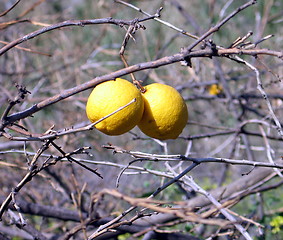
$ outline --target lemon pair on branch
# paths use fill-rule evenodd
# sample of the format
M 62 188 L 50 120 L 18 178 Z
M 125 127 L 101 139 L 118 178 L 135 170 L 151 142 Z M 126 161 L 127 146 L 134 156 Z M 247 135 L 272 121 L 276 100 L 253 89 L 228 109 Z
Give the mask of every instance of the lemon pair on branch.
M 114 114 L 95 125 L 98 130 L 108 135 L 119 135 L 128 132 L 137 125 L 143 133 L 153 138 L 162 140 L 171 139 L 175 139 L 180 135 L 186 124 L 188 119 L 188 113 L 186 104 L 179 92 L 172 87 L 164 84 L 156 83 L 151 84 L 144 87 L 145 92 L 142 92 L 133 84 L 126 80 L 119 78 L 105 82 L 104 82 L 96 86 L 91 93 L 88 99 L 86 107 L 86 111 L 88 119 L 93 123 L 114 112 Z M 126 107 L 119 111 L 116 110 L 126 105 Z M 135 101 L 130 104 L 128 103 L 135 99 Z

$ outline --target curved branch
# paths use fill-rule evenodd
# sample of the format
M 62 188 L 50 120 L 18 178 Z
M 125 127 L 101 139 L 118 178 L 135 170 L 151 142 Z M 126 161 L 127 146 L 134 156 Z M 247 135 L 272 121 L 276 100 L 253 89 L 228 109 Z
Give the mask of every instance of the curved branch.
M 267 49 L 259 49 L 249 50 L 233 48 L 234 49 L 220 49 L 215 52 L 214 50 L 210 49 L 199 50 L 188 53 L 178 53 L 170 56 L 166 56 L 157 60 L 136 64 L 102 76 L 99 76 L 85 83 L 69 89 L 63 91 L 59 94 L 44 100 L 21 112 L 16 113 L 9 116 L 4 120 L 0 126 L 0 130 L 5 128 L 7 125 L 24 118 L 30 116 L 44 108 L 60 101 L 78 93 L 94 87 L 99 84 L 105 81 L 112 80 L 119 77 L 135 72 L 147 69 L 156 68 L 167 65 L 182 61 L 186 58 L 207 57 L 216 57 L 234 55 L 249 55 L 253 56 L 260 55 L 270 55 L 275 56 L 279 58 L 283 58 L 283 52 L 272 51 Z
M 15 7 L 16 7 L 16 5 L 22 0 L 17 0 L 10 8 L 1 13 L 0 12 L 0 17 L 2 17 L 6 15 L 8 13 Z
M 12 48 L 24 42 L 44 33 L 57 29 L 66 27 L 71 26 L 77 26 L 84 27 L 85 25 L 104 24 L 112 24 L 120 26 L 133 24 L 133 21 L 140 21 L 135 19 L 133 20 L 126 20 L 114 19 L 110 17 L 106 18 L 99 19 L 81 20 L 69 20 L 54 24 L 42 28 L 38 30 L 28 34 L 13 41 L 0 49 L 0 56 Z
M 220 202 L 226 202 L 227 200 L 236 199 L 239 197 L 244 198 L 244 197 L 254 193 L 253 191 L 249 191 L 260 185 L 264 183 L 276 175 L 273 169 L 269 168 L 260 168 L 254 170 L 247 175 L 243 176 L 242 177 L 227 185 L 214 189 L 209 192 L 214 198 L 223 200 Z M 153 223 L 158 224 L 156 223 L 171 221 L 177 218 L 176 216 L 172 214 L 167 213 L 165 214 L 153 215 L 149 217 L 145 217 L 136 221 L 136 224 L 143 225 L 148 225 L 149 223 Z M 186 201 L 186 208 L 188 211 L 191 210 L 193 211 L 209 205 L 211 204 L 209 200 L 203 195 L 199 195 Z

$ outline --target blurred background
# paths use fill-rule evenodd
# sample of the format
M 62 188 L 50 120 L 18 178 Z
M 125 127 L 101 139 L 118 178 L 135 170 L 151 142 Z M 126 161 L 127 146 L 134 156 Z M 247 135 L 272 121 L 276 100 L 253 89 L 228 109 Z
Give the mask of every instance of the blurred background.
M 145 85 L 155 82 L 164 83 L 173 86 L 181 93 L 187 104 L 189 112 L 189 122 L 178 139 L 164 142 L 157 141 L 146 136 L 136 127 L 125 135 L 114 137 L 107 136 L 95 130 L 62 136 L 55 141 L 66 152 L 71 152 L 78 148 L 90 146 L 88 154 L 75 155 L 77 159 L 88 160 L 88 166 L 98 171 L 102 175 L 103 179 L 74 163 L 62 160 L 39 174 L 18 193 L 16 198 L 29 202 L 72 209 L 76 209 L 71 193 L 77 194 L 83 188 L 82 212 L 86 209 L 93 194 L 105 188 L 115 188 L 117 178 L 122 168 L 115 164 L 127 165 L 133 158 L 125 154 L 114 154 L 101 146 L 110 143 L 129 151 L 137 151 L 159 154 L 178 154 L 194 157 L 214 157 L 264 162 L 281 159 L 283 154 L 282 139 L 278 133 L 265 101 L 257 88 L 255 74 L 246 66 L 226 58 L 194 58 L 191 67 L 183 66 L 179 63 L 172 64 L 155 69 L 146 70 L 135 73 L 136 78 Z M 16 84 L 25 86 L 30 93 L 21 103 L 14 106 L 11 113 L 20 112 L 45 99 L 60 93 L 64 90 L 77 86 L 94 78 L 124 68 L 119 52 L 127 29 L 115 25 L 103 24 L 80 27 L 68 27 L 51 31 L 25 42 L 3 54 L 0 59 L 0 115 L 7 108 L 9 99 L 14 99 L 17 94 Z M 74 0 L 70 1 L 33 0 L 22 1 L 6 15 L 0 18 L 0 46 L 19 38 L 45 26 L 68 20 L 94 19 L 110 17 L 127 20 L 146 17 L 143 14 L 125 5 L 109 0 Z M 218 31 L 210 37 L 216 45 L 227 48 L 239 37 L 244 37 L 249 31 L 254 32 L 248 40 L 253 43 L 272 33 L 273 37 L 259 44 L 257 48 L 265 48 L 282 52 L 283 38 L 282 19 L 283 13 L 283 3 L 279 0 L 258 1 L 258 2 L 234 17 Z M 153 15 L 162 6 L 161 19 L 196 36 L 200 36 L 218 22 L 247 1 L 232 1 L 141 0 L 137 1 L 126 1 Z M 188 47 L 195 40 L 157 21 L 151 20 L 142 23 L 146 29 L 139 29 L 126 47 L 125 56 L 129 65 L 150 61 L 180 52 L 182 48 Z M 59 102 L 38 112 L 32 116 L 18 122 L 32 133 L 42 134 L 54 125 L 55 131 L 67 128 L 83 126 L 89 123 L 85 113 L 85 104 L 91 90 L 87 90 Z M 232 209 L 239 214 L 254 219 L 265 226 L 263 238 L 255 229 L 253 235 L 256 239 L 280 239 L 283 233 L 272 227 L 271 221 L 282 221 L 283 190 L 279 183 L 278 187 L 265 192 L 251 195 L 241 201 Z M 27 163 L 41 146 L 43 142 L 34 141 L 28 142 L 10 141 L 2 136 L 0 140 L 0 195 L 2 201 L 25 175 Z M 256 58 L 248 56 L 240 56 L 245 60 L 257 67 L 265 91 L 268 95 L 275 114 L 282 123 L 283 109 L 282 60 L 273 56 L 262 55 Z M 251 167 L 213 163 L 206 163 L 199 166 L 189 173 L 202 188 L 209 190 L 231 183 L 251 171 Z M 128 170 L 121 176 L 118 191 L 133 197 L 147 197 L 164 183 L 165 179 L 157 175 Z M 73 223 L 28 214 L 24 216 L 39 229 L 48 234 L 61 234 L 71 227 Z M 156 198 L 167 201 L 185 201 L 189 194 L 178 184 L 172 184 Z M 128 205 L 107 196 L 98 209 L 105 216 L 124 211 Z M 6 214 L 0 228 L 6 229 L 6 234 L 14 239 L 30 239 L 16 231 L 17 228 L 10 225 Z M 163 172 L 167 171 L 163 162 L 141 161 L 133 165 Z M 206 239 L 214 233 L 216 229 L 205 227 L 192 232 L 197 236 Z M 1 0 L 0 5 L 0 13 L 10 8 L 15 1 Z M 176 229 L 186 232 L 192 229 L 193 223 L 175 225 Z M 55 156 L 61 155 L 54 149 L 50 148 L 44 153 Z M 279 177 L 273 177 L 272 183 L 282 182 Z M 21 135 L 10 130 L 6 131 L 15 137 Z M 183 162 L 179 167 L 185 168 L 189 163 Z M 119 239 L 126 239 L 130 236 L 121 235 Z M 84 239 L 79 234 L 73 239 Z M 275 225 L 282 229 L 283 223 Z M 131 81 L 130 76 L 123 77 Z M 13 235 L 11 229 L 18 233 Z

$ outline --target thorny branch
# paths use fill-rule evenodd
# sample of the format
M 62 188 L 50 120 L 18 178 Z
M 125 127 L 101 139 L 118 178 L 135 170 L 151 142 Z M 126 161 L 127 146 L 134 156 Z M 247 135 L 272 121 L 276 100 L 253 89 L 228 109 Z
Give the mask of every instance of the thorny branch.
M 262 82 L 260 79 L 260 75 L 258 69 L 256 68 L 252 65 L 246 61 L 237 56 L 235 56 L 235 60 L 236 59 L 241 62 L 248 66 L 250 69 L 254 71 L 256 75 L 257 87 L 260 92 L 261 93 L 263 98 L 266 102 L 271 116 L 275 123 L 277 128 L 277 130 L 282 139 L 283 139 L 283 130 L 281 124 L 279 120 L 275 114 L 272 107 L 270 100 L 269 100 L 267 95 L 265 91 L 264 90 Z
M 185 35 L 195 39 L 198 39 L 198 37 L 190 33 L 175 26 L 170 23 L 165 21 L 161 19 L 160 18 L 160 12 L 161 12 L 163 8 L 160 8 L 154 16 L 154 18 L 153 19 L 160 23 L 161 23 Z M 152 15 L 135 6 L 134 5 L 121 0 L 115 0 L 115 2 L 120 3 L 140 12 L 149 17 Z
M 253 0 L 240 7 L 217 24 L 186 49 L 181 52 L 171 56 L 164 57 L 154 61 L 137 64 L 100 77 L 97 77 L 81 85 L 66 90 L 61 93 L 43 101 L 22 112 L 7 117 L 7 123 L 2 123 L 0 126 L 1 131 L 9 123 L 11 123 L 29 116 L 50 105 L 83 91 L 93 87 L 102 82 L 120 77 L 124 75 L 151 68 L 155 68 L 182 61 L 190 62 L 191 58 L 202 57 L 220 57 L 222 56 L 227 57 L 235 55 L 249 55 L 253 56 L 262 55 L 271 55 L 279 58 L 283 58 L 283 52 L 278 52 L 266 49 L 244 49 L 232 48 L 225 49 L 221 48 L 216 50 L 212 48 L 208 49 L 192 51 L 193 48 L 210 35 L 218 30 L 226 23 L 237 14 L 251 5 L 255 4 L 256 0 Z M 29 34 L 14 41 L 0 49 L 0 56 L 7 51 L 17 45 L 23 42 L 33 38 L 39 35 L 52 30 L 68 26 L 83 26 L 93 24 L 114 24 L 120 26 L 128 25 L 133 27 L 133 22 L 139 22 L 139 20 L 135 19 L 131 21 L 118 20 L 110 18 L 104 19 L 84 20 L 66 21 L 48 26 Z
M 42 28 L 38 30 L 19 38 L 13 41 L 0 49 L 0 56 L 2 55 L 9 50 L 18 45 L 24 42 L 34 38 L 40 35 L 56 29 L 58 29 L 71 26 L 76 26 L 83 27 L 87 25 L 102 24 L 113 24 L 119 26 L 129 25 L 129 26 L 133 24 L 133 21 L 141 22 L 149 19 L 147 19 L 137 20 L 139 19 L 130 20 L 126 20 L 114 19 L 110 17 L 108 18 L 97 19 L 83 20 L 69 20 L 59 23 L 50 25 Z
M 144 19 L 124 20 L 109 18 L 86 20 L 72 20 L 50 25 L 10 42 L 0 49 L 0 56 L 22 43 L 47 32 L 71 26 L 82 26 L 96 24 L 112 24 L 122 27 L 128 26 L 120 54 L 123 55 L 127 43 L 137 29 L 142 28 L 141 22 L 153 19 L 175 30 L 197 40 L 179 53 L 154 60 L 129 66 L 124 57 L 122 59 L 126 67 L 117 71 L 97 77 L 85 83 L 63 91 L 58 94 L 44 100 L 23 111 L 9 115 L 14 106 L 29 93 L 23 86 L 19 91 L 23 94 L 9 104 L 2 115 L 0 126 L 0 135 L 15 141 L 46 141 L 36 153 L 23 152 L 34 156 L 30 163 L 28 172 L 15 188 L 3 202 L 0 209 L 0 219 L 12 201 L 21 218 L 21 213 L 16 202 L 15 194 L 39 172 L 60 160 L 73 162 L 103 178 L 100 174 L 83 163 L 113 166 L 122 169 L 117 181 L 124 174 L 151 174 L 171 179 L 167 182 L 163 183 L 146 199 L 140 199 L 129 197 L 114 190 L 103 190 L 96 195 L 98 200 L 107 194 L 130 203 L 131 207 L 114 219 L 108 220 L 95 231 L 88 239 L 92 239 L 105 233 L 125 225 L 131 225 L 147 215 L 143 212 L 147 209 L 165 214 L 172 215 L 171 219 L 178 217 L 188 221 L 209 224 L 217 224 L 221 227 L 226 226 L 232 222 L 246 239 L 252 239 L 234 215 L 228 208 L 249 194 L 257 193 L 262 185 L 277 175 L 269 168 L 274 168 L 277 174 L 282 177 L 283 166 L 281 162 L 273 159 L 271 155 L 272 151 L 266 139 L 276 139 L 266 134 L 261 125 L 260 126 L 260 134 L 243 129 L 247 123 L 243 122 L 239 129 L 225 129 L 221 132 L 216 133 L 183 137 L 187 142 L 195 139 L 235 133 L 249 135 L 260 136 L 264 139 L 269 162 L 265 162 L 246 160 L 237 160 L 232 158 L 224 158 L 210 157 L 196 158 L 183 155 L 162 155 L 131 151 L 111 145 L 105 145 L 104 147 L 111 150 L 115 153 L 127 154 L 134 158 L 127 166 L 110 162 L 79 159 L 72 156 L 83 152 L 88 148 L 81 148 L 69 153 L 63 150 L 54 140 L 64 135 L 91 130 L 98 122 L 74 129 L 66 129 L 55 132 L 52 127 L 44 134 L 37 135 L 29 133 L 25 128 L 15 122 L 23 119 L 47 107 L 71 96 L 91 88 L 102 82 L 143 70 L 156 68 L 178 62 L 184 61 L 191 67 L 191 58 L 202 58 L 223 57 L 243 63 L 255 72 L 259 90 L 267 104 L 269 112 L 282 139 L 283 137 L 282 126 L 273 109 L 269 99 L 262 86 L 258 69 L 238 56 L 246 55 L 257 57 L 261 55 L 268 55 L 283 59 L 283 52 L 257 48 L 258 44 L 270 38 L 271 34 L 253 43 L 245 41 L 251 36 L 251 32 L 233 42 L 228 48 L 220 47 L 210 40 L 205 40 L 217 31 L 233 17 L 256 2 L 255 0 L 250 1 L 238 8 L 221 21 L 211 28 L 200 37 L 191 34 L 165 21 L 160 19 L 161 7 L 155 15 L 151 15 L 141 9 L 123 1 L 115 0 L 148 16 Z M 217 189 L 218 193 L 215 197 L 209 192 L 203 190 L 192 178 L 187 176 L 190 171 L 200 164 L 209 162 L 246 166 L 253 166 L 252 170 L 243 177 L 247 178 L 261 167 L 264 168 L 263 177 L 254 181 L 237 192 L 230 184 L 226 189 L 221 188 Z M 206 199 L 206 204 L 214 204 L 213 209 L 202 214 L 191 212 L 183 212 L 179 210 L 163 207 L 164 202 L 152 199 L 175 182 L 188 186 L 197 192 L 203 194 Z M 68 239 L 76 233 L 92 223 L 93 219 L 88 218 L 85 213 L 81 213 L 81 217 L 75 219 L 81 223 L 69 231 L 62 239 Z M 136 166 L 133 164 L 140 161 L 154 161 L 159 162 L 164 161 L 168 171 L 164 172 Z M 180 168 L 179 172 L 169 165 L 175 162 L 188 162 L 192 163 L 184 170 Z M 228 220 L 207 219 L 206 217 L 220 211 Z M 49 146 L 53 146 L 62 155 L 56 156 L 43 153 Z M 144 208 L 129 220 L 120 221 L 128 214 L 139 207 Z M 14 137 L 5 131 L 5 127 L 13 130 L 27 137 Z M 42 166 L 38 168 L 37 161 L 43 157 L 47 157 Z M 260 225 L 250 220 L 238 215 L 238 218 L 261 227 Z M 133 101 L 100 120 L 101 121 L 131 104 Z M 262 191 L 280 186 L 283 182 L 261 189 Z M 20 1 L 17 1 L 12 7 L 0 15 L 3 16 L 13 9 Z M 191 203 L 199 200 L 193 198 L 190 205 L 191 209 L 201 206 Z M 202 49 L 192 50 L 201 43 L 203 43 Z M 228 95 L 229 102 L 233 100 L 233 95 Z M 129 169 L 135 170 L 137 172 L 125 172 Z M 6 154 L 10 151 L 5 151 L 0 154 Z M 18 167 L 12 164 L 9 166 Z M 152 217 L 149 213 L 147 217 Z M 264 125 L 262 120 L 260 124 Z
M 195 182 L 191 176 L 188 176 L 190 177 L 184 175 L 185 177 L 184 184 L 185 184 L 191 187 L 194 191 L 199 193 L 203 195 L 225 216 L 226 220 L 227 218 L 234 225 L 245 238 L 245 239 L 252 240 L 251 236 L 249 234 L 246 230 L 247 229 L 243 228 L 241 224 L 237 223 L 236 218 L 231 215 L 220 203 L 220 202 L 216 200 L 213 196 L 202 188 Z M 167 165 L 168 167 L 171 172 L 176 176 L 180 175 L 168 164 Z
M 58 145 L 54 143 L 53 139 L 49 140 L 47 140 L 42 146 L 33 156 L 33 158 L 29 164 L 28 168 L 28 172 L 3 202 L 1 205 L 0 210 L 0 221 L 4 212 L 7 208 L 10 203 L 13 199 L 14 195 L 20 191 L 27 183 L 31 181 L 33 177 L 39 173 L 44 169 L 48 168 L 49 166 L 54 165 L 59 161 L 63 159 L 67 159 L 69 161 L 74 162 L 84 168 L 102 178 L 102 177 L 97 171 L 92 169 L 79 161 L 78 161 L 71 156 L 83 153 L 90 148 L 82 148 L 72 151 L 74 152 L 69 153 L 65 153 Z M 40 157 L 44 156 L 44 153 L 50 146 L 50 145 L 54 146 L 55 149 L 59 151 L 62 155 L 55 158 L 53 156 L 49 155 L 45 155 L 47 157 L 45 161 L 43 162 L 41 166 L 39 166 L 38 161 Z
M 139 161 L 170 161 L 174 162 L 179 161 L 187 161 L 192 162 L 198 164 L 211 162 L 220 163 L 228 163 L 234 165 L 244 165 L 256 167 L 272 167 L 280 169 L 283 169 L 283 165 L 279 164 L 261 162 L 257 162 L 246 160 L 238 160 L 223 158 L 215 158 L 211 157 L 203 158 L 198 158 L 188 157 L 181 155 L 164 155 L 154 154 L 139 152 L 130 151 L 111 145 L 105 145 L 104 148 L 109 149 L 114 151 L 114 153 L 122 153 L 131 155 L 131 156 L 136 159 L 129 164 Z
M 275 56 L 281 58 L 283 57 L 283 53 L 281 52 L 272 51 L 267 49 L 256 49 L 252 50 L 238 49 L 219 49 L 216 53 L 210 49 L 204 50 L 198 50 L 188 53 L 189 54 L 180 53 L 170 56 L 164 57 L 154 61 L 136 64 L 114 72 L 93 79 L 85 83 L 69 89 L 62 91 L 60 94 L 56 95 L 36 104 L 29 108 L 21 112 L 13 114 L 7 117 L 5 122 L 0 124 L 0 130 L 4 128 L 8 124 L 10 124 L 21 119 L 28 117 L 46 107 L 58 102 L 62 100 L 78 93 L 94 87 L 100 83 L 120 77 L 124 75 L 143 70 L 163 66 L 177 62 L 179 62 L 188 57 L 190 58 L 203 57 L 217 57 L 233 55 L 250 55 L 254 56 L 261 55 L 270 55 Z
M 29 137 L 14 137 L 4 132 L 3 131 L 2 135 L 11 140 L 18 141 L 41 141 L 51 139 L 55 139 L 59 137 L 64 135 L 73 134 L 78 132 L 82 132 L 91 130 L 99 123 L 113 115 L 127 107 L 137 101 L 136 100 L 135 98 L 125 105 L 120 107 L 116 110 L 111 113 L 92 123 L 82 127 L 76 128 L 70 127 L 60 131 L 53 131 L 54 125 L 43 134 L 32 134 L 28 132 L 13 128 L 8 126 L 8 128 L 9 128 L 16 131 L 28 136 Z
M 225 24 L 230 20 L 236 15 L 240 12 L 254 4 L 256 4 L 257 1 L 256 0 L 252 0 L 244 4 L 238 8 L 222 20 L 213 27 L 211 28 L 205 33 L 200 37 L 199 37 L 197 41 L 196 41 L 187 48 L 186 51 L 189 52 L 205 39 L 212 34 L 216 32 Z
M 51 142 L 50 140 L 43 144 L 42 146 L 37 152 L 34 156 L 30 164 L 29 165 L 29 171 L 17 185 L 14 189 L 8 196 L 5 201 L 1 204 L 0 211 L 0 219 L 2 219 L 2 216 L 4 212 L 7 208 L 9 204 L 12 200 L 14 194 L 20 191 L 22 187 L 30 181 L 31 181 L 34 176 L 38 173 L 38 170 L 37 161 L 40 156 L 49 146 Z

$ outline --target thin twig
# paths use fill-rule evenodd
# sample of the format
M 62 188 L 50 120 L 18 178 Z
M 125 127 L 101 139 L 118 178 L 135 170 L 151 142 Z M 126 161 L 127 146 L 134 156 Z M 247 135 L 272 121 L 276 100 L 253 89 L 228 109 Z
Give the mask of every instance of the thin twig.
M 2 17 L 8 13 L 15 7 L 16 7 L 16 5 L 22 0 L 17 0 L 10 8 L 5 11 L 1 13 L 0 12 L 0 17 Z
M 252 240 L 252 239 L 248 233 L 241 225 L 237 223 L 235 218 L 224 208 L 222 206 L 213 196 L 202 188 L 195 182 L 191 176 L 185 176 L 184 182 L 189 186 L 195 191 L 205 196 L 226 218 L 234 224 L 234 225 L 241 233 L 247 240 Z M 175 176 L 179 176 L 181 174 L 179 174 L 168 164 L 167 163 L 167 167 Z M 185 171 L 187 173 L 186 169 L 181 173 L 182 175 Z
M 82 167 L 95 174 L 102 179 L 103 179 L 102 175 L 101 174 L 97 172 L 97 169 L 93 169 L 83 164 L 79 161 L 78 161 L 72 157 L 71 158 L 70 154 L 65 153 L 61 148 L 62 147 L 60 147 L 52 141 L 51 143 L 55 148 L 56 149 L 61 153 L 63 157 L 67 159 L 71 162 L 74 162 Z
M 61 131 L 57 131 L 51 130 L 53 131 L 48 131 L 44 134 L 40 134 L 40 136 L 33 136 L 33 134 L 29 134 L 28 133 L 29 137 L 12 137 L 12 136 L 5 133 L 1 134 L 11 140 L 18 141 L 39 141 L 51 139 L 55 139 L 61 136 L 66 135 L 73 134 L 78 132 L 82 132 L 91 130 L 99 123 L 110 117 L 120 111 L 127 107 L 135 102 L 136 102 L 136 98 L 135 98 L 125 105 L 120 107 L 116 110 L 109 114 L 92 123 L 82 127 L 76 128 L 72 128 L 65 129 Z
M 262 95 L 263 98 L 266 102 L 270 114 L 277 128 L 277 130 L 282 139 L 283 139 L 283 130 L 281 124 L 279 120 L 275 114 L 272 107 L 271 103 L 268 97 L 268 96 L 264 90 L 263 86 L 258 69 L 251 64 L 241 58 L 237 56 L 235 56 L 235 59 L 243 63 L 253 71 L 255 72 L 257 84 L 257 88 Z
M 4 212 L 7 208 L 9 204 L 12 200 L 13 198 L 13 194 L 14 194 L 20 191 L 25 185 L 27 183 L 32 180 L 33 176 L 38 172 L 37 169 L 37 164 L 36 166 L 37 161 L 41 155 L 49 146 L 51 142 L 50 140 L 49 140 L 41 146 L 41 147 L 34 156 L 29 166 L 29 171 L 17 185 L 14 189 L 7 197 L 3 203 L 1 204 L 0 211 L 0 221 Z
M 106 232 L 109 227 L 111 228 L 114 224 L 121 220 L 124 216 L 131 212 L 138 207 L 136 206 L 132 206 L 117 217 L 115 218 L 111 221 L 101 226 L 92 234 L 90 236 L 88 239 L 89 240 L 93 239 L 98 236 Z M 175 177 L 157 189 L 154 193 L 150 195 L 147 199 L 150 199 L 156 196 L 157 195 L 162 191 L 171 185 L 176 182 L 186 174 L 198 165 L 199 164 L 193 163 L 184 171 L 184 172 Z
M 39 5 L 45 1 L 47 0 L 38 0 L 38 1 L 34 3 L 31 7 L 23 11 L 18 17 L 19 18 L 20 18 L 26 15 L 30 12 L 32 11 Z
M 267 167 L 271 168 L 272 167 L 280 169 L 283 169 L 283 165 L 264 162 L 258 162 L 246 160 L 239 160 L 223 158 L 217 158 L 209 157 L 201 158 L 187 157 L 183 155 L 167 155 L 153 154 L 141 152 L 130 151 L 112 146 L 106 145 L 108 146 L 104 146 L 105 148 L 114 150 L 117 153 L 124 153 L 128 154 L 137 159 L 141 161 L 145 160 L 156 161 L 187 161 L 199 164 L 202 163 L 212 162 L 219 163 L 225 163 L 235 165 L 244 165 L 256 167 Z
M 26 41 L 36 37 L 40 35 L 53 30 L 71 26 L 76 26 L 83 27 L 87 25 L 100 24 L 113 24 L 119 26 L 130 25 L 128 26 L 132 25 L 133 20 L 126 20 L 114 19 L 110 17 L 108 18 L 97 19 L 83 20 L 69 20 L 44 27 L 38 30 L 28 34 L 13 41 L 0 49 L 0 56 L 12 48 Z M 138 20 L 134 19 L 136 20 L 134 21 L 140 21 Z
M 177 27 L 170 23 L 160 19 L 159 16 L 155 16 L 154 19 L 154 20 L 158 21 L 158 22 L 163 24 L 185 35 L 195 39 L 198 39 L 198 37 L 188 32 Z M 143 14 L 147 16 L 152 16 L 152 15 L 135 6 L 134 5 L 121 0 L 114 0 L 115 2 L 120 3 L 133 9 L 138 11 Z M 160 7 L 159 12 L 163 9 L 161 8 Z
M 270 145 L 267 139 L 266 134 L 262 126 L 260 125 L 259 124 L 259 128 L 263 137 L 264 142 L 266 147 L 266 151 L 267 157 L 270 163 L 274 164 L 274 161 L 272 155 L 272 150 Z M 283 176 L 279 169 L 274 168 L 274 170 L 278 175 L 279 177 L 283 178 Z
M 267 49 L 253 49 L 249 50 L 241 49 L 233 48 L 235 49 L 220 49 L 216 52 L 211 49 L 199 50 L 187 53 L 179 53 L 169 56 L 164 57 L 157 60 L 141 63 L 127 67 L 111 73 L 93 79 L 83 84 L 77 86 L 70 89 L 66 89 L 59 94 L 44 100 L 21 112 L 16 113 L 11 115 L 6 118 L 6 123 L 0 123 L 0 130 L 4 128 L 8 124 L 10 124 L 16 121 L 27 117 L 37 112 L 46 107 L 58 102 L 62 100 L 78 93 L 94 87 L 100 83 L 120 77 L 127 74 L 147 69 L 155 68 L 182 61 L 186 58 L 205 57 L 219 56 L 250 55 L 254 56 L 261 55 L 270 55 L 275 56 L 279 58 L 283 58 L 283 52 L 272 51 Z
M 16 46 L 14 47 L 16 48 L 24 51 L 33 53 L 46 56 L 51 57 L 52 55 L 50 54 L 37 51 L 27 48 Z M 1 43 L 6 45 L 10 43 L 9 42 L 3 41 L 0 40 L 0 44 Z
M 254 0 L 252 0 L 244 4 L 238 8 L 230 14 L 225 18 L 215 25 L 215 26 L 211 28 L 205 33 L 200 37 L 192 44 L 185 50 L 188 52 L 189 52 L 201 42 L 209 36 L 215 32 L 216 32 L 225 24 L 236 15 L 240 12 L 252 5 L 256 3 L 258 1 Z
M 247 240 L 252 240 L 252 239 L 248 232 L 238 223 L 237 222 L 234 216 L 229 213 L 225 208 L 222 208 L 222 205 L 209 193 L 203 189 L 194 181 L 192 177 L 187 177 L 185 181 L 189 184 L 189 186 L 193 188 L 196 192 L 198 192 L 202 194 L 208 198 L 211 203 L 216 207 L 217 207 L 220 212 L 230 221 Z

